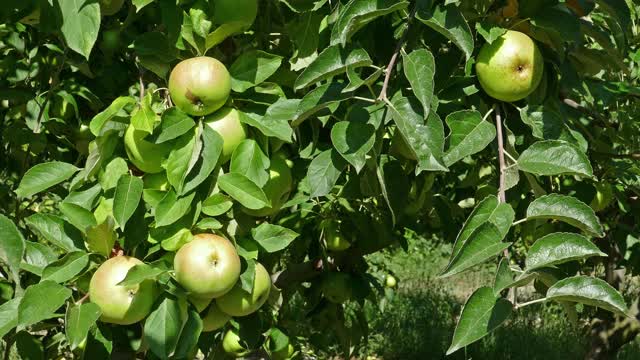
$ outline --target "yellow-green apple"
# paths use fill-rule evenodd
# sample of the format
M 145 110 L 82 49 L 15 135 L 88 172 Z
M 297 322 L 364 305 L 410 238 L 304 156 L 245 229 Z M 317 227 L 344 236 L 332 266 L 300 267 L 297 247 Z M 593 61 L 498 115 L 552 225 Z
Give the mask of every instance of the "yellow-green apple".
M 544 60 L 540 51 L 534 41 L 527 35 L 517 31 L 509 30 L 490 44 L 483 45 L 477 58 L 476 67 L 477 76 L 481 86 L 488 95 L 496 99 L 508 102 L 516 101 L 524 98 L 533 92 L 541 81 L 544 67 Z
M 291 167 L 284 152 L 276 152 L 270 161 L 269 175 L 269 179 L 263 187 L 264 193 L 271 202 L 271 206 L 255 210 L 244 208 L 243 209 L 247 214 L 258 217 L 270 216 L 276 214 L 287 200 L 292 189 L 293 181 Z
M 227 314 L 220 310 L 215 301 L 213 301 L 207 310 L 206 315 L 202 318 L 203 324 L 203 331 L 208 332 L 220 329 L 231 319 L 231 315 Z
M 171 98 L 176 106 L 185 113 L 196 116 L 208 115 L 222 107 L 225 103 L 230 93 L 231 85 L 231 77 L 226 67 L 220 61 L 211 57 L 201 56 L 184 60 L 177 64 L 170 74 L 168 86 Z
M 265 302 L 269 297 L 272 284 L 270 275 L 261 263 L 256 263 L 255 268 L 255 274 L 253 288 L 251 293 L 245 292 L 239 283 L 230 291 L 226 294 L 216 299 L 218 306 L 223 312 L 233 316 L 239 317 L 248 315 L 258 310 Z
M 102 312 L 100 319 L 104 322 L 125 325 L 136 323 L 145 318 L 150 312 L 155 299 L 155 283 L 151 280 L 145 280 L 138 284 L 128 286 L 118 285 L 126 276 L 129 269 L 136 265 L 144 263 L 138 259 L 127 256 L 116 256 L 106 261 L 99 267 L 91 278 L 89 292 L 91 301 L 99 306 Z
M 346 239 L 340 229 L 340 222 L 336 220 L 330 220 L 325 223 L 323 228 L 325 241 L 327 250 L 336 252 L 343 251 L 351 246 L 350 242 Z
M 238 334 L 233 330 L 228 330 L 223 339 L 223 350 L 229 355 L 236 357 L 241 357 L 246 355 L 251 351 L 241 344 L 241 340 Z
M 234 151 L 240 143 L 247 138 L 246 126 L 240 120 L 240 115 L 238 111 L 230 107 L 223 107 L 223 108 L 208 116 L 204 120 L 206 125 L 217 132 L 223 138 L 223 143 L 222 152 L 220 156 L 219 163 L 222 164 L 226 163 L 231 157 Z
M 164 161 L 168 156 L 172 148 L 167 144 L 155 144 L 145 139 L 148 133 L 136 129 L 130 125 L 125 132 L 125 148 L 130 161 L 140 170 L 146 173 L 158 173 L 163 171 L 162 165 Z
M 176 280 L 189 292 L 191 296 L 201 298 L 215 298 L 223 295 L 233 288 L 239 277 L 241 268 L 240 259 L 233 243 L 223 237 L 212 234 L 198 234 L 189 242 L 181 247 L 177 252 L 174 259 L 174 267 Z

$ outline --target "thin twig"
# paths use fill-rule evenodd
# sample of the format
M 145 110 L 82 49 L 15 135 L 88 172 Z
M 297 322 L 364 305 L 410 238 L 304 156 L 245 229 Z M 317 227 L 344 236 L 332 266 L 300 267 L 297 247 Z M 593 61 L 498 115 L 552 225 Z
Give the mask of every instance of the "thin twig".
M 411 11 L 408 17 L 407 24 L 407 28 L 398 42 L 395 50 L 386 68 L 385 72 L 385 76 L 382 88 L 378 99 L 384 101 L 387 97 L 387 90 L 391 75 L 401 49 L 408 35 L 410 26 L 417 10 L 417 6 L 414 6 Z
M 356 100 L 359 100 L 367 102 L 374 103 L 376 102 L 376 100 L 364 97 L 356 96 L 351 97 Z
M 77 305 L 79 305 L 85 302 L 89 297 L 89 293 L 86 293 L 84 296 L 74 303 Z
M 502 129 L 502 118 L 499 106 L 496 106 L 495 109 L 496 113 L 495 117 L 496 121 L 498 144 L 499 168 L 500 169 L 499 188 L 499 199 L 502 204 L 506 202 L 505 190 L 506 186 L 505 178 L 506 174 L 505 173 L 506 165 L 504 155 L 504 149 Z
M 515 226 L 522 223 L 526 222 L 528 219 L 529 218 L 524 218 L 513 222 L 512 225 L 513 226 Z
M 526 306 L 538 303 L 544 302 L 548 300 L 547 298 L 542 298 L 534 300 L 528 302 L 520 303 L 522 304 L 517 304 L 515 305 L 515 309 L 519 309 Z
M 591 110 L 585 107 L 573 100 L 568 98 L 563 98 L 562 100 L 564 104 L 576 110 L 581 112 L 586 115 L 602 123 L 606 127 L 610 128 L 611 126 L 603 116 L 599 113 Z
M 139 68 L 139 77 L 140 95 L 140 101 L 142 104 L 145 94 L 145 89 L 143 79 L 143 72 L 142 68 Z

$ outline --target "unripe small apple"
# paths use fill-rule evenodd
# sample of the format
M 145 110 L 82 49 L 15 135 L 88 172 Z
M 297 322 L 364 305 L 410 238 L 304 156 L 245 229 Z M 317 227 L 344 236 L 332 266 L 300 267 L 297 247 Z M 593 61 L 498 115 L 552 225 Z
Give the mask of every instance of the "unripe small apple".
M 227 354 L 237 358 L 237 357 L 241 357 L 247 355 L 251 351 L 241 344 L 241 340 L 238 334 L 233 330 L 228 330 L 223 339 L 223 349 Z
M 496 99 L 508 102 L 516 101 L 524 98 L 533 92 L 539 84 L 543 76 L 544 60 L 542 55 L 534 41 L 527 35 L 517 31 L 509 30 L 490 44 L 485 44 L 481 49 L 475 65 L 477 76 L 481 86 L 488 95 Z
M 177 64 L 170 74 L 168 86 L 171 98 L 176 106 L 181 110 L 189 115 L 200 116 L 207 115 L 221 108 L 226 102 L 231 90 L 231 77 L 226 67 L 219 61 L 211 57 L 201 56 L 184 60 Z
M 387 275 L 385 281 L 385 286 L 389 288 L 395 288 L 397 285 L 397 281 L 395 277 L 391 275 Z
M 209 307 L 206 314 L 203 318 L 203 332 L 208 332 L 220 329 L 231 319 L 231 316 L 221 311 L 214 300 Z
M 96 271 L 91 279 L 89 292 L 91 301 L 100 307 L 102 314 L 100 318 L 103 322 L 125 325 L 133 324 L 145 318 L 150 312 L 155 299 L 155 283 L 151 280 L 145 280 L 138 284 L 129 286 L 118 285 L 126 276 L 130 268 L 143 262 L 135 258 L 127 256 L 116 256 L 104 262 Z
M 246 125 L 240 121 L 240 115 L 237 110 L 229 107 L 224 107 L 203 119 L 205 124 L 218 133 L 223 138 L 223 143 L 222 152 L 218 161 L 220 165 L 229 161 L 234 151 L 241 142 L 247 138 Z
M 268 299 L 272 284 L 270 275 L 261 263 L 255 263 L 255 270 L 254 285 L 251 293 L 245 292 L 239 283 L 230 291 L 224 295 L 216 299 L 218 306 L 223 312 L 236 317 L 246 316 L 258 310 Z
M 215 298 L 223 295 L 233 288 L 239 278 L 241 267 L 240 259 L 234 245 L 228 240 L 220 236 L 212 234 L 198 234 L 188 243 L 182 246 L 177 252 L 174 259 L 174 266 L 176 279 L 193 297 L 206 298 Z
M 350 242 L 346 239 L 344 235 L 340 230 L 339 226 L 340 222 L 331 220 L 324 225 L 324 237 L 326 245 L 327 250 L 337 252 L 343 251 L 347 249 L 351 246 Z
M 271 206 L 256 210 L 252 209 L 243 208 L 244 212 L 252 216 L 259 217 L 270 216 L 276 214 L 287 200 L 292 189 L 293 183 L 291 168 L 284 152 L 277 152 L 271 159 L 269 171 L 269 179 L 263 187 L 264 193 L 271 202 Z

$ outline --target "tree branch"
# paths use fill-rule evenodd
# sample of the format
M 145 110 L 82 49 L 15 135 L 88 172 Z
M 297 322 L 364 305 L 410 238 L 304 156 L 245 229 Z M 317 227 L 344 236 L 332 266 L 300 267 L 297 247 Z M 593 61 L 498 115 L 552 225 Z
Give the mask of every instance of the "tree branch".
M 407 27 L 404 32 L 402 36 L 398 42 L 395 50 L 386 68 L 385 72 L 385 76 L 383 84 L 378 100 L 386 101 L 387 97 L 387 90 L 391 75 L 399 54 L 406 39 L 409 31 L 410 26 L 417 10 L 417 6 L 414 6 L 411 11 L 408 18 L 407 23 Z
M 499 169 L 500 169 L 499 184 L 499 189 L 498 193 L 500 202 L 505 204 L 506 200 L 505 192 L 506 190 L 505 180 L 506 172 L 506 165 L 504 155 L 503 133 L 502 130 L 502 119 L 500 110 L 499 105 L 495 106 L 496 113 L 495 118 L 496 122 L 498 145 Z
M 576 110 L 596 120 L 601 123 L 606 127 L 611 127 L 604 117 L 600 113 L 591 110 L 581 105 L 575 101 L 571 99 L 567 98 L 563 98 L 562 100 L 564 104 L 575 110 Z
M 280 289 L 288 287 L 292 285 L 308 281 L 321 274 L 323 269 L 323 260 L 320 259 L 307 261 L 303 263 L 291 265 L 284 270 L 281 271 L 272 275 L 272 281 L 276 287 L 280 288 Z

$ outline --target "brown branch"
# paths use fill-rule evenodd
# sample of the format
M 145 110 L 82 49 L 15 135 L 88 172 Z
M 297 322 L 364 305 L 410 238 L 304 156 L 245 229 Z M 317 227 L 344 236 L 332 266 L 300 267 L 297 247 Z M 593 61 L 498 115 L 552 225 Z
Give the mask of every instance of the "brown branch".
M 385 72 L 385 76 L 383 84 L 378 100 L 387 101 L 387 90 L 390 79 L 392 72 L 397 60 L 397 58 L 408 35 L 410 26 L 417 10 L 417 6 L 414 6 L 411 11 L 408 18 L 407 23 L 407 28 L 398 42 L 395 50 L 386 68 Z
M 320 275 L 323 269 L 323 263 L 322 259 L 317 259 L 298 264 L 294 264 L 279 272 L 272 275 L 272 281 L 276 287 L 280 288 L 280 289 L 288 287 L 292 285 L 308 281 Z
M 562 100 L 564 104 L 575 110 L 576 110 L 596 120 L 601 123 L 606 127 L 611 127 L 604 117 L 599 113 L 595 111 L 589 109 L 581 105 L 575 101 L 571 99 L 567 98 L 563 98 Z

